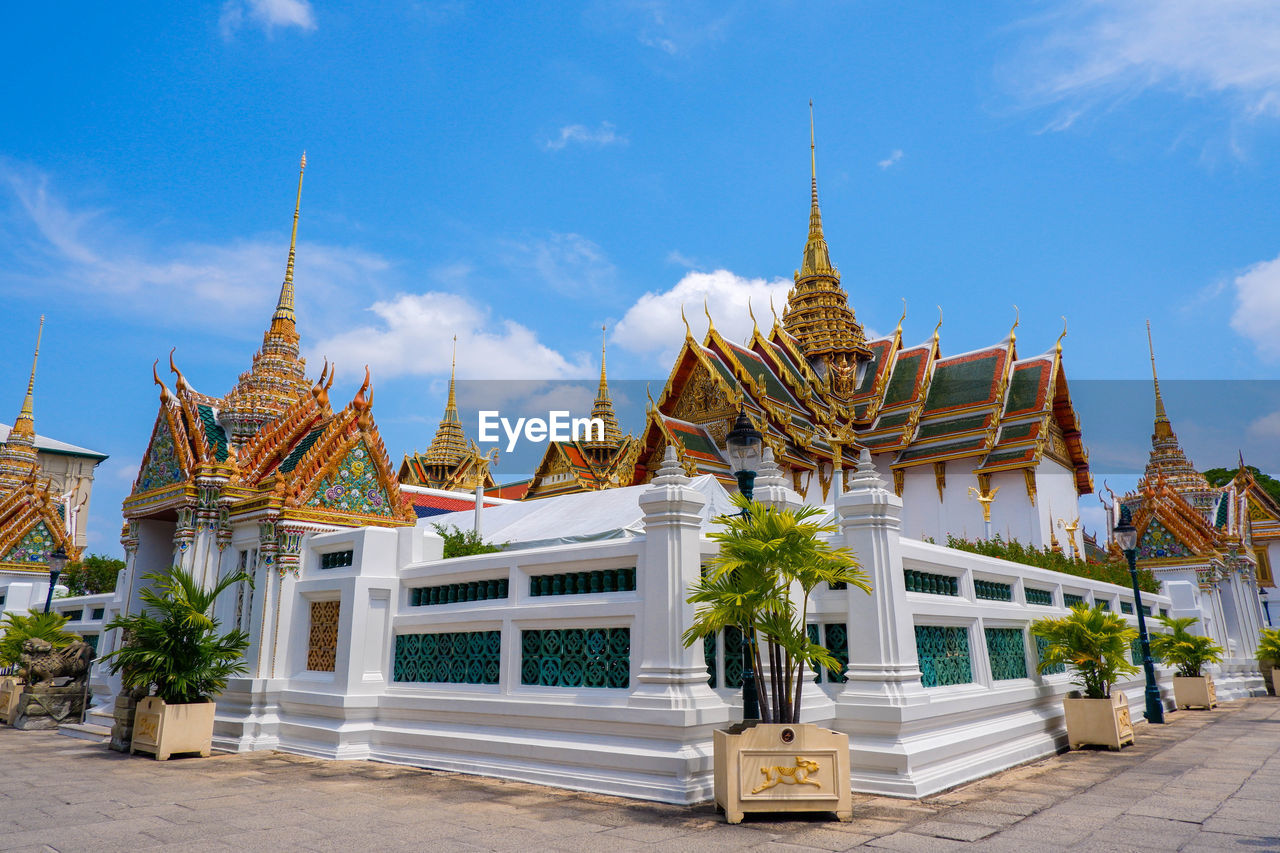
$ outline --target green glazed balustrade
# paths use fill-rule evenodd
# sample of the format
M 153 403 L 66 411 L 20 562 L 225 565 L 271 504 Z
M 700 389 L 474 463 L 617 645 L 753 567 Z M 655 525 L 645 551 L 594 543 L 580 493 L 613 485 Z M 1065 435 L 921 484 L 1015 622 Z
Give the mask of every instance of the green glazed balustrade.
M 344 551 L 325 553 L 321 555 L 321 569 L 330 569 L 352 566 L 354 553 L 352 549 Z
M 1014 628 L 985 628 L 984 630 L 993 680 L 1023 679 L 1028 677 L 1024 635 L 1022 629 Z
M 1071 608 L 1078 604 L 1084 604 L 1084 599 L 1082 596 L 1068 593 L 1064 593 L 1063 597 L 1064 601 L 1064 607 Z
M 731 689 L 741 688 L 744 656 L 742 646 L 742 635 L 740 629 L 729 627 L 722 632 L 720 640 L 723 644 L 724 654 L 724 687 Z M 709 686 L 714 689 L 720 684 L 717 675 L 717 636 L 709 635 L 703 638 L 704 659 L 709 675 Z
M 1144 617 L 1150 617 L 1152 612 L 1150 606 L 1146 605 L 1142 605 L 1141 608 Z
M 393 680 L 399 682 L 411 682 L 495 685 L 499 683 L 501 655 L 501 631 L 494 630 L 477 632 L 402 634 L 396 636 L 394 651 Z
M 717 686 L 717 671 L 716 636 L 712 634 L 703 637 L 703 644 L 704 660 L 709 676 L 708 685 L 714 690 Z
M 1037 663 L 1043 661 L 1049 642 L 1045 638 L 1037 636 L 1035 638 L 1037 653 Z M 1065 673 L 1066 668 L 1064 663 L 1058 663 L 1045 668 L 1042 672 L 1044 675 Z
M 1143 658 L 1141 650 L 1141 644 L 1140 639 L 1135 639 L 1130 641 L 1130 653 L 1131 663 L 1136 666 L 1141 666 L 1143 663 Z
M 1052 591 L 1028 587 L 1025 590 L 1026 603 L 1030 605 L 1047 606 L 1052 606 Z
M 540 575 L 530 577 L 530 595 L 535 596 L 566 595 L 631 591 L 636 589 L 636 568 L 621 568 L 595 571 Z
M 1106 601 L 1099 600 L 1095 600 L 1095 604 L 1104 611 L 1109 612 L 1111 609 L 1110 603 Z
M 410 590 L 410 606 L 426 606 L 495 599 L 504 599 L 508 597 L 509 583 L 506 578 L 474 581 L 463 583 L 414 588 Z
M 526 685 L 601 688 L 627 688 L 630 684 L 630 629 L 624 628 L 601 628 L 522 631 L 521 683 Z
M 968 633 L 966 628 L 943 626 L 915 626 L 917 649 L 923 684 L 926 688 L 968 683 L 972 682 L 972 674 Z
M 954 596 L 959 596 L 959 589 L 958 578 L 950 576 L 905 569 L 903 574 L 907 592 L 913 592 Z
M 829 683 L 843 683 L 848 680 L 845 674 L 848 663 L 849 655 L 847 626 L 843 623 L 831 623 L 823 625 L 811 624 L 807 626 L 807 636 L 812 643 L 824 645 L 840 663 L 839 671 L 830 669 L 825 670 L 825 681 Z M 812 681 L 817 683 L 824 679 L 819 673 L 813 673 Z M 820 638 L 820 633 L 825 634 L 825 643 Z
M 1007 602 L 1012 601 L 1012 586 L 1008 584 L 975 579 L 974 583 L 976 599 L 1003 601 Z
M 1120 602 L 1121 613 L 1131 615 L 1134 613 L 1134 607 L 1132 603 L 1124 601 Z

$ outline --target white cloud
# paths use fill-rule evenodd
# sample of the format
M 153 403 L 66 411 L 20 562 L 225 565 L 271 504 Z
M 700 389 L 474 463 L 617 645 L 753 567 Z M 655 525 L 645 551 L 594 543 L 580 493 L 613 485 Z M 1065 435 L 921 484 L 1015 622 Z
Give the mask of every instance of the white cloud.
M 657 364 L 670 366 L 683 339 L 684 327 L 681 317 L 682 306 L 698 340 L 707 326 L 703 307 L 704 299 L 719 332 L 731 341 L 740 342 L 752 331 L 752 323 L 748 310 L 748 300 L 763 330 L 773 325 L 770 298 L 780 313 L 784 308 L 791 282 L 785 279 L 745 278 L 722 268 L 709 273 L 689 272 L 670 290 L 643 294 L 627 311 L 615 327 L 612 338 L 617 345 L 629 351 L 653 356 Z
M 1247 429 L 1250 436 L 1261 439 L 1275 440 L 1280 439 L 1280 410 L 1256 419 L 1250 423 Z
M 1280 258 L 1257 263 L 1234 279 L 1237 305 L 1230 324 L 1234 330 L 1252 341 L 1262 356 L 1269 359 L 1280 359 Z
M 891 152 L 889 156 L 882 160 L 878 161 L 878 165 L 882 170 L 890 168 L 899 162 L 903 157 L 903 151 L 900 149 L 896 149 Z
M 228 0 L 223 4 L 219 20 L 219 26 L 222 36 L 228 39 L 248 21 L 264 30 L 269 35 L 273 35 L 276 28 L 295 27 L 304 30 L 314 30 L 316 26 L 313 8 L 308 0 Z
M 674 3 L 667 0 L 598 0 L 587 9 L 587 18 L 609 29 L 631 30 L 640 44 L 669 56 L 685 55 L 705 44 L 719 42 L 725 39 L 729 25 L 738 12 L 739 3 L 709 2 L 705 0 L 684 0 Z
M 1170 91 L 1193 98 L 1207 94 L 1226 96 L 1243 116 L 1280 115 L 1280 5 L 1271 0 L 1059 0 L 1046 15 L 1024 22 L 1015 32 L 1030 33 L 1018 58 L 1005 70 L 1014 88 L 1030 101 L 1062 107 L 1049 129 L 1065 129 L 1092 109 L 1123 101 L 1148 91 Z
M 499 241 L 499 258 L 502 264 L 511 270 L 532 274 L 558 293 L 580 296 L 585 293 L 599 292 L 613 283 L 617 271 L 601 247 L 590 239 L 574 233 L 554 233 L 522 239 Z
M 108 210 L 75 208 L 51 189 L 48 176 L 0 163 L 0 194 L 0 292 L 21 292 L 33 286 L 76 294 L 77 299 L 112 313 L 119 312 L 171 325 L 207 326 L 212 323 L 232 328 L 258 328 L 277 298 L 287 256 L 287 238 L 282 234 L 274 237 L 236 238 L 224 244 L 192 243 L 158 246 L 114 219 Z M 296 286 L 308 306 L 300 321 L 326 323 L 321 311 L 338 318 L 358 307 L 352 294 L 377 292 L 379 280 L 391 267 L 384 258 L 361 249 L 300 242 L 295 267 Z M 282 199 L 281 222 L 287 222 L 287 202 Z
M 626 145 L 629 141 L 627 137 L 618 133 L 614 125 L 606 120 L 594 129 L 581 124 L 572 124 L 560 128 L 557 135 L 542 141 L 542 147 L 549 151 L 559 151 L 571 145 L 599 148 L 617 145 Z
M 377 321 L 350 329 L 317 342 L 310 350 L 310 362 L 323 357 L 349 371 L 368 363 L 375 377 L 380 379 L 398 376 L 438 374 L 450 362 L 454 335 L 458 336 L 458 375 L 460 379 L 500 379 L 511 380 L 579 378 L 592 376 L 593 367 L 585 354 L 572 361 L 539 341 L 535 332 L 511 319 L 493 319 L 490 310 L 454 293 L 429 292 L 420 294 L 400 293 L 390 299 L 376 302 L 368 309 Z

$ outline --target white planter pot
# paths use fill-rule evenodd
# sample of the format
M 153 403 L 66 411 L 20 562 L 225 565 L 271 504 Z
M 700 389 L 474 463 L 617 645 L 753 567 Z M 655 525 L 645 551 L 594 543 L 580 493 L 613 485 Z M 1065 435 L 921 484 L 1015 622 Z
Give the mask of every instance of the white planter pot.
M 12 725 L 18 702 L 23 686 L 22 680 L 16 676 L 7 676 L 0 679 L 0 722 Z
M 1089 699 L 1063 698 L 1064 712 L 1070 747 L 1074 749 L 1087 744 L 1105 746 L 1119 751 L 1123 745 L 1133 743 L 1134 738 L 1127 700 L 1120 691 L 1113 691 L 1111 699 Z
M 718 730 L 714 732 L 714 786 L 716 803 L 723 809 L 730 824 L 740 823 L 747 812 L 834 812 L 840 821 L 851 821 L 852 815 L 848 735 L 809 724 L 760 724 L 739 734 Z
M 1211 676 L 1189 677 L 1174 676 L 1173 680 L 1175 704 L 1178 708 L 1193 708 L 1210 709 L 1217 705 L 1216 691 Z
M 165 760 L 175 753 L 198 753 L 204 757 L 210 756 L 215 709 L 215 703 L 167 704 L 157 697 L 146 697 L 137 703 L 130 751 L 152 753 L 157 760 Z

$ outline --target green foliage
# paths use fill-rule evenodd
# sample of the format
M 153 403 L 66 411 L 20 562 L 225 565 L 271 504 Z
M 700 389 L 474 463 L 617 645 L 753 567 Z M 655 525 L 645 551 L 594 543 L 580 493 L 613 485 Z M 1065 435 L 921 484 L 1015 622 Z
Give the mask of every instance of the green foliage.
M 18 664 L 24 641 L 34 638 L 47 641 L 56 649 L 64 648 L 81 639 L 80 635 L 62 630 L 68 621 L 66 616 L 53 612 L 46 613 L 32 609 L 26 615 L 16 612 L 6 612 L 0 623 L 0 666 L 6 667 Z
M 119 571 L 125 568 L 125 561 L 98 554 L 86 556 L 81 560 L 68 563 L 59 581 L 68 588 L 70 596 L 114 592 Z
M 1259 660 L 1268 660 L 1274 665 L 1280 666 L 1280 628 L 1274 629 L 1261 629 L 1259 638 L 1258 655 Z
M 145 608 L 142 613 L 118 617 L 105 627 L 123 629 L 126 640 L 121 648 L 103 657 L 108 662 L 113 674 L 119 673 L 126 688 L 148 694 L 152 689 L 165 703 L 180 704 L 207 702 L 225 688 L 228 677 L 245 673 L 247 667 L 241 658 L 249 643 L 248 633 L 238 629 L 221 636 L 218 621 L 210 615 L 217 596 L 237 582 L 251 580 L 245 573 L 227 575 L 212 589 L 203 589 L 192 574 L 176 566 L 168 574 L 154 573 L 144 576 L 154 584 L 140 592 Z
M 1138 672 L 1129 659 L 1129 643 L 1139 635 L 1120 615 L 1105 611 L 1098 605 L 1091 609 L 1082 604 L 1074 606 L 1069 616 L 1038 619 L 1030 625 L 1032 633 L 1048 642 L 1037 670 L 1042 673 L 1063 663 L 1072 670 L 1074 683 L 1081 687 L 1086 698 L 1109 698 L 1112 686 L 1119 676 Z
M 998 558 L 1072 575 L 1128 587 L 1133 586 L 1127 563 L 1123 561 L 1101 563 L 1078 558 L 1069 558 L 1047 546 L 1037 548 L 1024 545 L 1016 539 L 1006 541 L 998 534 L 990 540 L 973 540 L 947 535 L 947 547 Z M 1159 583 L 1149 569 L 1138 568 L 1139 587 L 1143 592 L 1159 593 Z
M 1254 466 L 1246 466 L 1247 470 L 1251 472 L 1260 487 L 1279 503 L 1280 501 L 1280 480 L 1262 472 Z M 1217 468 L 1207 470 L 1202 473 L 1211 485 L 1220 487 L 1225 485 L 1235 478 L 1239 471 L 1239 467 L 1229 469 Z
M 473 555 L 498 552 L 503 550 L 503 546 L 485 542 L 481 536 L 473 529 L 464 531 L 453 525 L 446 526 L 439 524 L 432 524 L 435 531 L 444 538 L 444 559 Z
M 870 592 L 870 581 L 848 549 L 835 547 L 819 537 L 836 532 L 836 527 L 812 520 L 823 512 L 814 507 L 778 510 L 735 496 L 734 503 L 746 513 L 717 518 L 723 529 L 709 534 L 721 549 L 703 577 L 691 587 L 688 601 L 697 605 L 693 624 L 682 637 L 687 646 L 730 627 L 743 629 L 755 673 L 763 672 L 761 638 L 771 665 L 769 679 L 756 679 L 763 722 L 792 723 L 799 719 L 806 667 L 838 670 L 842 666 L 826 647 L 810 641 L 806 627 L 810 594 L 819 583 L 843 583 Z M 798 607 L 790 593 L 793 583 L 804 593 Z
M 1169 629 L 1169 633 L 1158 633 L 1150 636 L 1150 648 L 1153 655 L 1166 664 L 1177 668 L 1179 677 L 1201 677 L 1204 664 L 1221 661 L 1223 649 L 1210 638 L 1193 634 L 1188 631 L 1189 627 L 1199 621 L 1197 617 L 1170 617 L 1156 616 L 1157 620 Z

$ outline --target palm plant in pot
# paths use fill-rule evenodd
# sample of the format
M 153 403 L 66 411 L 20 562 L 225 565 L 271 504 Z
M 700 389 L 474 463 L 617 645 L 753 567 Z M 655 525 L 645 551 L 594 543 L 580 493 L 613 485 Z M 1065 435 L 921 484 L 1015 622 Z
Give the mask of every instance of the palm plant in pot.
M 1077 603 L 1067 616 L 1043 618 L 1031 623 L 1031 633 L 1045 641 L 1038 669 L 1041 673 L 1064 664 L 1072 672 L 1072 681 L 1081 689 L 1063 698 L 1065 719 L 1070 747 L 1075 748 L 1085 744 L 1103 745 L 1118 750 L 1126 743 L 1133 743 L 1133 732 L 1127 701 L 1122 693 L 1111 688 L 1121 676 L 1138 672 L 1128 657 L 1130 644 L 1139 634 L 1120 615 L 1106 611 L 1096 604 L 1092 609 Z
M 715 797 L 730 823 L 738 823 L 746 811 L 833 811 L 843 820 L 852 819 L 847 735 L 799 722 L 806 676 L 821 667 L 838 670 L 841 665 L 827 648 L 809 639 L 807 617 L 812 592 L 821 582 L 871 592 L 870 581 L 848 549 L 832 545 L 823 538 L 837 530 L 816 520 L 823 512 L 816 507 L 770 508 L 738 495 L 734 500 L 742 513 L 716 519 L 723 527 L 709 535 L 721 549 L 702 578 L 690 590 L 689 601 L 696 605 L 694 621 L 683 637 L 686 646 L 731 627 L 740 629 L 744 638 L 744 651 L 758 676 L 756 681 L 762 721 L 715 732 Z
M 55 650 L 62 649 L 81 639 L 79 635 L 63 630 L 69 618 L 59 613 L 32 610 L 25 614 L 8 611 L 0 622 L 0 670 L 15 668 L 19 663 L 24 644 L 27 640 L 34 639 L 45 640 Z M 11 723 L 26 676 L 21 671 L 16 674 L 0 677 L 0 722 Z
M 243 573 L 228 574 L 212 588 L 204 589 L 190 572 L 175 566 L 169 573 L 153 573 L 145 576 L 152 584 L 142 590 L 143 612 L 120 616 L 105 627 L 123 629 L 125 640 L 120 648 L 104 657 L 114 674 L 120 674 L 125 690 L 142 692 L 145 697 L 138 702 L 134 724 L 131 751 L 151 752 L 162 761 L 174 753 L 197 752 L 206 757 L 210 752 L 215 706 L 213 698 L 223 691 L 229 678 L 247 671 L 242 657 L 250 642 L 247 633 L 238 629 L 222 634 L 219 621 L 210 614 L 218 596 L 234 584 L 249 578 Z
M 1217 705 L 1215 688 L 1211 676 L 1202 672 L 1205 665 L 1221 661 L 1223 649 L 1209 637 L 1192 634 L 1188 629 L 1198 621 L 1198 617 L 1177 617 L 1157 616 L 1157 620 L 1169 631 L 1150 635 L 1150 647 L 1153 655 L 1167 665 L 1176 667 L 1177 673 L 1173 680 L 1176 706 L 1182 708 L 1198 707 L 1208 709 Z
M 1259 643 L 1257 653 L 1260 663 L 1268 663 L 1272 666 L 1271 673 L 1272 691 L 1275 695 L 1280 696 L 1280 629 L 1272 628 L 1260 630 Z

